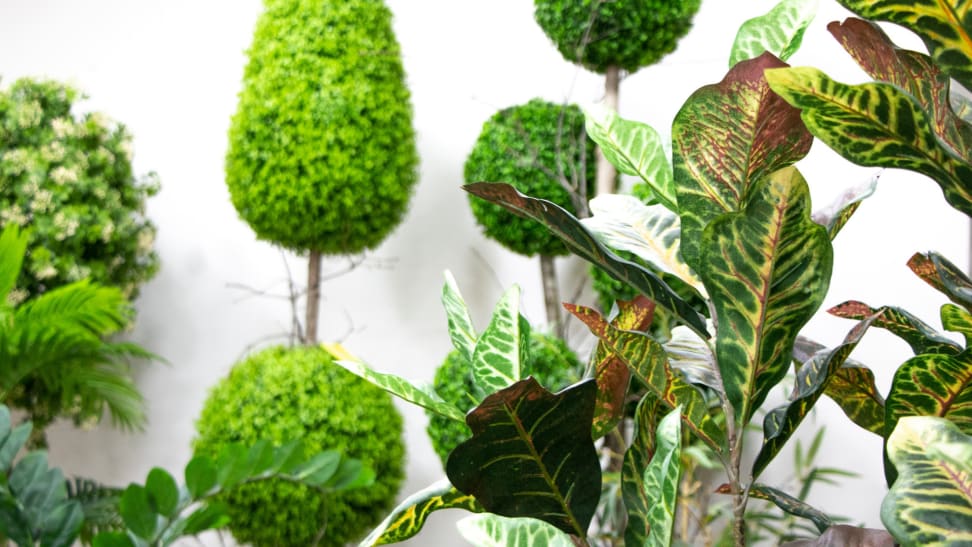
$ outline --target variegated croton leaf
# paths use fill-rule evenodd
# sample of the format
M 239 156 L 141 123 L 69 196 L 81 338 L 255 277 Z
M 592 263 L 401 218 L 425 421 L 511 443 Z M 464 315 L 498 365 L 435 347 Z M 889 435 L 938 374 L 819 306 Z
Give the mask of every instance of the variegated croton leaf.
M 473 496 L 459 492 L 447 479 L 443 479 L 410 496 L 403 501 L 360 543 L 358 547 L 370 547 L 400 542 L 415 536 L 422 528 L 432 512 L 447 509 L 461 509 L 476 513 L 484 511 Z
M 785 61 L 799 49 L 806 29 L 813 20 L 817 10 L 817 0 L 782 0 L 764 15 L 747 20 L 740 26 L 731 50 L 729 63 L 730 67 L 745 60 L 754 58 L 767 51 Z
M 946 296 L 955 303 L 972 312 L 972 280 L 963 271 L 941 255 L 933 252 L 925 254 L 917 253 L 911 257 L 908 263 L 909 268 L 924 281 Z
M 633 424 L 632 440 L 625 453 L 622 465 L 622 496 L 628 516 L 628 520 L 625 530 L 625 545 L 644 545 L 651 531 L 652 523 L 649 518 L 650 503 L 643 478 L 644 472 L 656 451 L 656 431 L 660 418 L 669 407 L 650 392 L 642 398 L 637 407 Z
M 900 338 L 910 346 L 915 354 L 930 353 L 939 353 L 954 354 L 958 353 L 963 349 L 950 339 L 907 311 L 896 307 L 886 306 L 875 309 L 862 302 L 854 301 L 848 301 L 829 308 L 828 313 L 843 318 L 861 320 L 871 316 L 877 316 L 874 322 L 875 327 L 887 330 Z

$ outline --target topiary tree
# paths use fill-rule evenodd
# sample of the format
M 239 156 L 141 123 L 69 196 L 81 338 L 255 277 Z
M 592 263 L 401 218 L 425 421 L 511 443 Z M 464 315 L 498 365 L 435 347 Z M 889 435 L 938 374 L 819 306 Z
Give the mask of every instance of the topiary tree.
M 676 48 L 678 40 L 688 32 L 701 0 L 535 0 L 535 19 L 566 60 L 605 76 L 605 104 L 617 112 L 621 70 L 631 73 L 657 62 Z M 604 157 L 599 155 L 597 193 L 613 193 L 615 189 L 616 171 Z
M 417 157 L 411 120 L 411 107 L 398 45 L 392 30 L 391 13 L 381 0 L 265 0 L 266 9 L 258 21 L 236 113 L 230 127 L 225 173 L 233 204 L 258 237 L 294 251 L 309 254 L 307 309 L 304 341 L 314 343 L 316 339 L 321 255 L 351 255 L 377 247 L 402 220 L 417 176 Z
M 14 224 L 28 229 L 28 258 L 9 299 L 15 304 L 55 288 L 87 278 L 97 284 L 118 287 L 128 299 L 137 296 L 138 287 L 156 273 L 159 259 L 153 250 L 155 227 L 144 215 L 146 199 L 158 191 L 157 178 L 153 173 L 137 179 L 132 170 L 132 139 L 124 126 L 99 113 L 78 114 L 72 111 L 83 95 L 69 85 L 47 80 L 19 79 L 0 95 L 0 226 Z
M 319 537 L 321 545 L 341 545 L 355 539 L 380 520 L 393 503 L 404 474 L 403 421 L 387 393 L 334 364 L 331 355 L 319 347 L 273 347 L 252 355 L 236 365 L 228 376 L 211 391 L 196 425 L 199 437 L 193 442 L 196 454 L 215 455 L 228 443 L 252 444 L 262 438 L 278 444 L 299 438 L 311 453 L 334 448 L 347 456 L 361 460 L 376 473 L 375 484 L 362 489 L 325 495 L 302 485 L 280 480 L 243 485 L 229 492 L 223 500 L 228 504 L 232 533 L 239 542 L 262 546 L 304 546 L 314 544 Z
M 524 376 L 533 375 L 541 385 L 552 391 L 557 391 L 579 380 L 583 375 L 584 367 L 572 350 L 558 337 L 534 331 L 531 334 Z M 436 372 L 433 385 L 434 391 L 447 402 L 455 405 L 464 412 L 471 410 L 476 404 L 467 394 L 474 392 L 476 387 L 471 364 L 462 357 L 457 349 L 448 354 Z M 473 434 L 465 424 L 426 409 L 429 420 L 427 431 L 434 449 L 445 466 L 449 454 L 458 444 L 470 438 Z
M 586 215 L 587 199 L 594 180 L 594 144 L 586 135 L 583 114 L 578 107 L 534 99 L 525 104 L 504 109 L 493 115 L 485 124 L 464 165 L 464 178 L 467 183 L 487 181 L 504 181 L 512 184 L 523 193 L 540 196 L 582 216 Z M 567 254 L 567 248 L 540 224 L 513 214 L 494 204 L 470 197 L 470 207 L 484 234 L 513 252 L 526 256 L 540 255 L 548 321 L 555 332 L 559 324 L 560 306 L 553 257 Z

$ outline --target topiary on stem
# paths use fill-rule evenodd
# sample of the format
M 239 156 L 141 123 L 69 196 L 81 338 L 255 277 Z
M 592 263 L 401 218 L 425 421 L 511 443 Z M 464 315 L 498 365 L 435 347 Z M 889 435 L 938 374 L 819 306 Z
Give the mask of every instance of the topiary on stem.
M 304 546 L 314 544 L 321 532 L 320 545 L 341 545 L 358 538 L 379 520 L 392 505 L 403 478 L 405 449 L 402 439 L 402 419 L 387 393 L 337 366 L 326 351 L 317 347 L 273 347 L 252 355 L 237 364 L 226 378 L 211 391 L 196 426 L 199 435 L 193 444 L 198 454 L 216 455 L 224 444 L 236 442 L 251 444 L 262 438 L 277 443 L 300 439 L 311 453 L 333 448 L 348 456 L 361 460 L 376 472 L 375 484 L 362 489 L 326 495 L 304 486 L 280 480 L 241 486 L 228 493 L 224 500 L 228 504 L 232 533 L 238 541 L 259 546 Z
M 320 255 L 350 255 L 377 247 L 403 219 L 417 176 L 417 160 L 411 117 L 410 97 L 389 10 L 381 0 L 268 0 L 257 25 L 237 109 L 231 123 L 226 164 L 227 185 L 238 214 L 255 230 L 257 237 L 297 252 L 309 252 L 306 342 L 316 341 Z

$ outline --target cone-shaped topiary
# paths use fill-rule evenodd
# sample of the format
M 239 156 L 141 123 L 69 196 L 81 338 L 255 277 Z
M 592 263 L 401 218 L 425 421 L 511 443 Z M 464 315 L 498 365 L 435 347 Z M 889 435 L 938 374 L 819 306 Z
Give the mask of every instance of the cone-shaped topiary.
M 465 164 L 464 177 L 466 182 L 506 182 L 512 184 L 522 193 L 551 201 L 572 212 L 577 212 L 570 193 L 564 184 L 577 185 L 587 193 L 594 188 L 594 144 L 586 135 L 583 114 L 578 107 L 535 99 L 525 104 L 504 109 L 492 116 L 485 124 Z M 565 246 L 541 224 L 509 212 L 498 205 L 470 196 L 470 206 L 485 235 L 516 253 L 527 256 L 539 255 L 558 256 L 567 254 Z
M 393 33 L 391 13 L 381 0 L 265 0 L 266 10 L 258 21 L 236 113 L 231 123 L 225 173 L 233 204 L 258 237 L 299 252 L 312 251 L 327 255 L 353 254 L 376 247 L 403 218 L 418 173 L 410 100 L 397 42 Z
M 560 338 L 533 330 L 531 334 L 525 374 L 534 376 L 541 385 L 552 391 L 558 391 L 579 380 L 584 373 L 583 366 L 574 354 Z M 459 407 L 462 411 L 467 412 L 476 405 L 469 395 L 475 391 L 471 365 L 461 357 L 458 351 L 451 351 L 436 371 L 433 388 L 445 400 Z M 471 437 L 471 433 L 467 426 L 449 418 L 427 411 L 429 422 L 427 431 L 434 449 L 439 456 L 444 466 L 450 452 L 460 443 Z
M 28 253 L 15 290 L 8 296 L 13 304 L 55 288 L 87 278 L 99 285 L 118 287 L 126 297 L 134 298 L 140 285 L 152 277 L 158 269 L 158 259 L 153 250 L 155 227 L 144 215 L 145 200 L 159 189 L 154 173 L 140 179 L 132 175 L 132 137 L 123 126 L 98 113 L 80 115 L 72 111 L 82 95 L 70 86 L 53 81 L 20 79 L 0 94 L 0 225 L 15 224 L 29 229 Z
M 325 496 L 304 486 L 282 481 L 267 482 L 244 485 L 229 493 L 224 501 L 229 505 L 232 532 L 239 542 L 262 546 L 304 546 L 313 544 L 320 530 L 327 524 L 319 545 L 342 545 L 359 537 L 380 520 L 393 503 L 404 474 L 404 452 L 402 419 L 387 393 L 334 364 L 331 355 L 319 347 L 274 347 L 255 354 L 234 366 L 229 376 L 213 389 L 197 423 L 198 436 L 193 445 L 199 454 L 216 454 L 223 444 L 231 442 L 253 443 L 260 438 L 279 443 L 301 438 L 310 451 L 337 449 L 347 456 L 361 460 L 376 472 L 376 482 L 370 487 Z
M 535 20 L 567 60 L 598 73 L 605 73 L 608 67 L 615 66 L 630 72 L 655 63 L 667 54 L 675 50 L 678 40 L 691 29 L 692 19 L 700 6 L 700 0 L 617 0 L 606 2 L 590 0 L 535 0 Z

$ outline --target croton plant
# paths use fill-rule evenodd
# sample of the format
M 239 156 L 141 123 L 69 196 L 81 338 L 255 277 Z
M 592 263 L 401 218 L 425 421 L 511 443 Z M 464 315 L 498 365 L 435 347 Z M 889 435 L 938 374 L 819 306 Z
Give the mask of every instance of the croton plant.
M 415 535 L 434 510 L 458 507 L 476 513 L 458 524 L 463 536 L 479 545 L 591 545 L 611 542 L 589 535 L 603 489 L 599 440 L 631 421 L 621 474 L 621 493 L 628 514 L 624 545 L 670 545 L 679 481 L 683 430 L 709 448 L 726 472 L 721 491 L 732 499 L 732 542 L 746 545 L 746 505 L 751 498 L 769 499 L 785 511 L 807 518 L 834 544 L 856 544 L 866 535 L 875 544 L 972 545 L 972 279 L 936 253 L 915 254 L 908 267 L 948 298 L 941 312 L 942 329 L 965 336 L 966 344 L 955 342 L 904 310 L 846 301 L 829 312 L 856 321 L 841 344 L 831 349 L 799 335 L 827 293 L 833 265 L 832 241 L 873 186 L 853 191 L 820 215 L 812 212 L 807 183 L 796 166 L 816 137 L 854 163 L 914 170 L 938 182 L 950 206 L 972 215 L 972 127 L 962 117 L 968 105 L 952 88 L 972 88 L 972 3 L 958 0 L 839 0 L 859 16 L 827 27 L 874 81 L 856 86 L 836 82 L 818 69 L 789 67 L 785 60 L 796 50 L 816 8 L 807 0 L 784 0 L 766 15 L 747 22 L 739 32 L 726 77 L 691 94 L 674 119 L 670 160 L 653 128 L 600 111 L 588 116 L 588 131 L 620 171 L 640 177 L 653 191 L 653 206 L 613 195 L 591 208 L 597 214 L 582 221 L 549 202 L 522 195 L 508 184 L 489 182 L 466 185 L 468 192 L 543 223 L 576 254 L 637 289 L 642 296 L 619 304 L 613 318 L 581 305 L 564 306 L 598 338 L 587 379 L 555 394 L 519 372 L 528 334 L 516 308 L 516 289 L 506 294 L 484 332 L 477 333 L 451 277 L 443 293 L 452 341 L 474 366 L 477 407 L 464 415 L 429 390 L 373 370 L 345 354 L 345 365 L 399 396 L 469 425 L 473 436 L 451 453 L 446 468 L 448 479 L 410 497 L 362 544 L 392 543 Z M 831 517 L 789 494 L 762 484 L 759 477 L 822 396 L 833 398 L 855 424 L 884 439 L 888 492 L 880 511 L 887 533 L 834 525 Z M 870 328 L 883 328 L 906 340 L 915 353 L 897 369 L 889 394 L 879 393 L 871 370 L 847 357 Z M 929 54 L 898 49 L 876 22 L 897 23 L 922 37 Z M 669 340 L 653 339 L 649 329 L 655 309 L 663 309 L 679 321 Z M 788 400 L 776 408 L 764 408 L 769 393 L 793 369 L 797 378 Z M 754 458 L 746 457 L 745 432 L 763 407 L 763 438 Z M 646 268 L 620 258 L 616 249 L 634 253 L 651 266 Z

